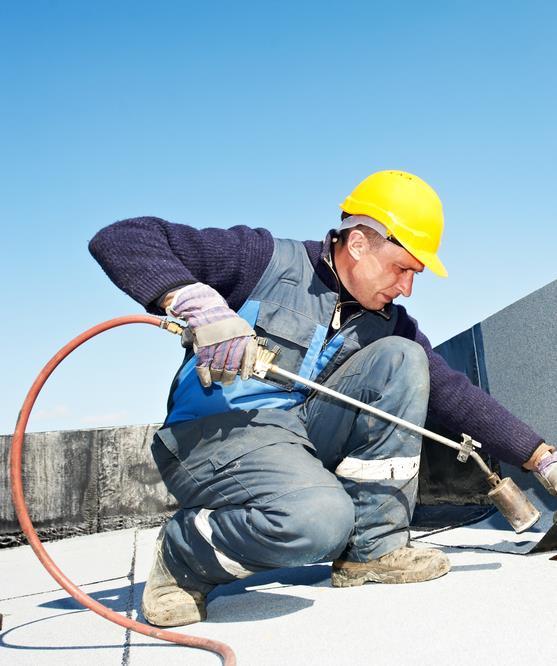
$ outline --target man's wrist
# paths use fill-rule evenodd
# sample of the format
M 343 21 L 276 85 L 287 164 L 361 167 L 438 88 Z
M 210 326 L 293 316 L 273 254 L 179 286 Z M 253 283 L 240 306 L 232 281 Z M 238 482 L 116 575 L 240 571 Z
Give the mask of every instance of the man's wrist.
M 219 300 L 223 300 L 218 293 L 208 286 L 198 282 L 193 282 L 179 286 L 167 293 L 164 299 L 164 309 L 168 315 L 182 318 L 185 312 L 190 309 L 197 309 L 189 304 L 193 294 L 199 302 L 199 288 L 208 293 L 217 296 Z M 203 297 L 206 302 L 207 294 L 204 292 Z
M 173 300 L 174 296 L 178 290 L 179 289 L 176 289 L 172 291 L 167 293 L 160 301 L 159 299 L 159 303 L 162 309 L 166 311 L 168 307 L 169 307 Z
M 531 471 L 535 471 L 537 468 L 537 466 L 543 456 L 555 450 L 555 446 L 542 442 L 536 449 L 530 458 L 522 465 L 525 470 Z
M 166 308 L 170 306 L 174 297 L 178 291 L 191 284 L 196 284 L 197 282 L 195 279 L 190 281 L 185 281 L 177 284 L 164 293 L 159 296 L 156 300 L 157 306 L 166 311 Z

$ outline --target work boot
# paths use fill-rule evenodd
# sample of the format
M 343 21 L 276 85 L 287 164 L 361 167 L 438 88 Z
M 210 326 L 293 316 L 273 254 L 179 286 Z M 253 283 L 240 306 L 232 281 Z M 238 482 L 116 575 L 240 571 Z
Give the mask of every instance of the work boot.
M 415 548 L 404 546 L 382 556 L 377 559 L 366 562 L 356 562 L 337 560 L 333 562 L 331 583 L 333 587 L 341 587 L 358 586 L 368 582 L 375 582 L 396 584 L 401 583 L 421 582 L 444 576 L 450 569 L 450 561 L 444 553 L 435 549 L 427 548 Z
M 162 549 L 164 538 L 164 527 L 156 541 L 155 554 L 152 568 L 145 586 L 142 601 L 142 609 L 145 619 L 151 624 L 158 626 L 182 626 L 205 620 L 207 616 L 206 609 L 205 593 L 195 590 L 190 590 L 180 586 L 165 564 L 163 557 Z

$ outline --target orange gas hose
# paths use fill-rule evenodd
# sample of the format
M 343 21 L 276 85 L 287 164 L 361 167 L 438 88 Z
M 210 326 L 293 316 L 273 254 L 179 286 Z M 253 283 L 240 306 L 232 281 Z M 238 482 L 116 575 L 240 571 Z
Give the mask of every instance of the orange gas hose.
M 187 635 L 161 629 L 129 619 L 109 609 L 86 594 L 67 578 L 46 552 L 32 524 L 25 501 L 22 479 L 22 453 L 26 427 L 34 404 L 43 386 L 56 367 L 75 349 L 96 335 L 113 328 L 127 324 L 142 323 L 154 325 L 158 327 L 166 327 L 166 320 L 150 315 L 128 315 L 108 320 L 89 329 L 73 339 L 55 354 L 37 376 L 26 397 L 19 415 L 12 441 L 10 460 L 10 471 L 13 502 L 21 528 L 33 550 L 50 575 L 79 603 L 108 620 L 133 631 L 155 638 L 216 653 L 223 658 L 224 666 L 236 666 L 236 656 L 227 644 L 209 639 Z

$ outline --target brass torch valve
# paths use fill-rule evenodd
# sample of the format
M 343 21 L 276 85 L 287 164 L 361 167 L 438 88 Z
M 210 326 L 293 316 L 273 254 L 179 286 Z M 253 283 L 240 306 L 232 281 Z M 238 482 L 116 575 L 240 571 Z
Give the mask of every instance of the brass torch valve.
M 268 345 L 268 339 L 263 337 L 258 336 L 256 339 L 258 346 L 256 359 L 253 372 L 253 375 L 261 379 L 266 377 L 267 372 L 272 371 L 272 367 L 276 359 L 280 352 L 280 347 L 277 345 L 270 349 Z

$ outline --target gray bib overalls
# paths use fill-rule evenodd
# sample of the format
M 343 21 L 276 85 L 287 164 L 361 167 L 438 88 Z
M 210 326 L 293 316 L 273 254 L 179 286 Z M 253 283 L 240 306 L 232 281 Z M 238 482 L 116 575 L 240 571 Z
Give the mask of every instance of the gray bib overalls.
M 303 385 L 254 379 L 243 382 L 238 378 L 232 385 L 202 388 L 195 374 L 195 359 L 190 352 L 178 372 L 170 391 L 168 417 L 153 442 L 153 454 L 165 483 L 182 507 L 167 525 L 164 546 L 165 562 L 183 586 L 206 591 L 214 585 L 274 567 L 294 566 L 336 558 L 355 561 L 374 559 L 407 543 L 409 524 L 415 504 L 421 442 L 418 436 L 330 399 L 311 395 Z M 339 299 L 317 276 L 302 243 L 290 240 L 276 240 L 273 256 L 261 279 L 239 312 L 260 334 L 281 347 L 278 365 L 423 426 L 425 420 L 429 391 L 428 361 L 421 346 L 392 334 L 396 321 L 396 307 L 390 317 L 363 309 L 348 319 L 334 335 L 327 334 Z

